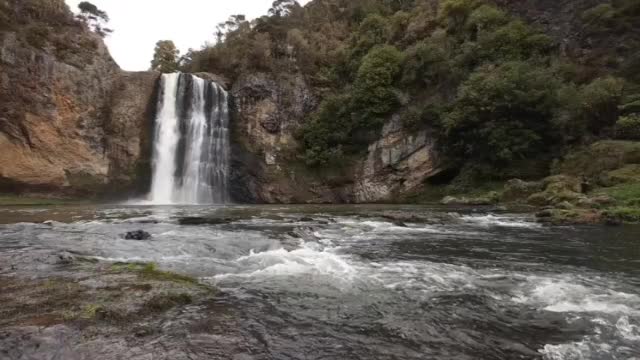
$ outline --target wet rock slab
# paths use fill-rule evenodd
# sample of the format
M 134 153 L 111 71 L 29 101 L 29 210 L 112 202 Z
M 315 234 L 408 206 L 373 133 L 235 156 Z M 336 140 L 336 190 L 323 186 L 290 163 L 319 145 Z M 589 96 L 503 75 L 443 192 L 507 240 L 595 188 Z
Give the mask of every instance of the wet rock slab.
M 67 360 L 96 359 L 229 359 L 243 353 L 247 359 L 261 359 L 261 347 L 251 336 L 234 329 L 242 329 L 235 321 L 234 310 L 217 290 L 190 277 L 163 271 L 150 264 L 134 263 L 107 263 L 67 252 L 29 249 L 0 252 L 0 299 L 3 305 L 0 309 L 0 359 L 62 359 Z

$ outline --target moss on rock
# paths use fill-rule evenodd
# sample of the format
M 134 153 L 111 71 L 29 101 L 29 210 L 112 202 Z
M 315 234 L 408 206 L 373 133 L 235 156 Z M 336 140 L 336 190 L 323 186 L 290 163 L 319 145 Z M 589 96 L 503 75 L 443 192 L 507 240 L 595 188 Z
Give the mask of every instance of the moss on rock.
M 602 174 L 611 171 L 621 168 L 628 164 L 640 163 L 640 141 L 606 140 L 604 141 L 599 141 L 589 146 L 569 153 L 562 160 L 553 166 L 552 172 L 556 174 L 565 174 L 573 176 L 584 176 L 595 179 Z

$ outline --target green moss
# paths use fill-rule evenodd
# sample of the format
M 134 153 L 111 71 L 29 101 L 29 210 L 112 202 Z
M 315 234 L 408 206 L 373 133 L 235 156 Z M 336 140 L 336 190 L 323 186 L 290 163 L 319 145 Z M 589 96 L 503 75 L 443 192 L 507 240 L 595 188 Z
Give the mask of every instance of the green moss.
M 604 188 L 597 191 L 600 193 L 605 194 L 610 196 L 622 204 L 629 205 L 634 205 L 640 203 L 640 182 L 633 183 L 627 183 L 614 186 L 609 188 Z
M 158 269 L 156 263 L 130 263 L 118 262 L 120 263 L 115 263 L 111 266 L 111 270 L 117 272 L 132 272 L 137 274 L 140 278 L 145 280 L 164 281 L 193 285 L 199 285 L 198 280 L 192 277 Z
M 148 279 L 162 281 L 167 281 L 179 283 L 194 284 L 198 284 L 198 280 L 192 277 L 171 272 L 159 270 L 156 264 L 152 263 L 148 263 L 140 272 L 140 274 L 143 278 Z
M 624 116 L 618 119 L 616 123 L 616 137 L 620 139 L 633 140 L 640 140 L 640 114 L 632 114 L 634 115 Z
M 605 172 L 621 168 L 627 164 L 640 163 L 640 142 L 632 141 L 608 140 L 597 142 L 587 147 L 575 150 L 567 154 L 564 159 L 553 166 L 552 172 L 558 174 L 566 174 L 576 176 L 582 176 L 595 177 Z
M 572 224 L 595 224 L 603 222 L 602 212 L 594 209 L 585 209 L 573 208 L 571 209 L 558 209 L 546 210 L 538 214 L 537 214 L 539 222 L 548 223 L 557 225 Z
M 636 182 L 640 182 L 640 164 L 631 164 L 619 169 L 610 172 L 606 175 L 607 181 L 613 184 L 626 183 Z
M 65 205 L 84 204 L 89 202 L 88 200 L 74 199 L 60 199 L 48 198 L 26 197 L 15 195 L 0 195 L 0 206 L 42 206 Z
M 604 214 L 608 218 L 617 220 L 622 222 L 629 223 L 640 223 L 640 208 L 636 207 L 615 207 L 606 210 Z
M 97 304 L 87 304 L 83 309 L 81 313 L 80 317 L 86 319 L 93 319 L 95 318 L 97 313 L 102 309 L 102 306 Z

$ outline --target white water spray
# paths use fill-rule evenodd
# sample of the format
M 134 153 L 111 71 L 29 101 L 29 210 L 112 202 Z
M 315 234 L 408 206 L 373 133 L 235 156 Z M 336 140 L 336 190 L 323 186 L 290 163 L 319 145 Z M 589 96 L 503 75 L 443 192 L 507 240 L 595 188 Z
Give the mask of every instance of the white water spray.
M 152 183 L 149 199 L 154 204 L 201 204 L 224 203 L 228 201 L 229 125 L 228 93 L 217 84 L 188 74 L 175 73 L 163 75 L 161 81 L 161 95 L 159 99 L 154 138 Z

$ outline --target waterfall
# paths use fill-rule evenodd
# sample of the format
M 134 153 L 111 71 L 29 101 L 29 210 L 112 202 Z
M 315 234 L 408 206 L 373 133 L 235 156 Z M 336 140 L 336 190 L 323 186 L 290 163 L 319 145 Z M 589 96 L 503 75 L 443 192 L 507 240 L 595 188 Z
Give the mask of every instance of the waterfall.
M 162 75 L 157 116 L 155 122 L 151 191 L 148 199 L 155 204 L 216 204 L 228 202 L 229 129 L 228 93 L 215 82 L 208 81 L 189 74 L 174 73 Z

